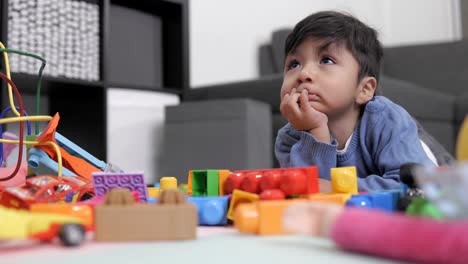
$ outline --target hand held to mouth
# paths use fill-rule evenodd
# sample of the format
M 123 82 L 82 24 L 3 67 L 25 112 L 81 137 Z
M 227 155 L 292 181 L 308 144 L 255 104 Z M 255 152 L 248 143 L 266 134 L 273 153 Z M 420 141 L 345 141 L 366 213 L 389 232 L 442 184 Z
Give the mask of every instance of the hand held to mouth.
M 280 110 L 283 115 L 294 128 L 300 131 L 306 131 L 313 135 L 318 141 L 325 143 L 330 144 L 330 134 L 328 126 L 328 117 L 323 113 L 318 111 L 310 105 L 308 98 L 308 93 L 305 89 L 300 93 L 296 93 L 296 88 L 293 88 L 290 94 L 285 94 L 281 101 Z

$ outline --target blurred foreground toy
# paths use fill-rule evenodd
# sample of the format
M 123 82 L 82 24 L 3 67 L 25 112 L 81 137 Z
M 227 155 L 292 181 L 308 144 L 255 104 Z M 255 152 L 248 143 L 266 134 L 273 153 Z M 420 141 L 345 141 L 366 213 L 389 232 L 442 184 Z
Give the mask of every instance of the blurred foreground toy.
M 241 233 L 245 233 L 263 235 L 276 235 L 288 233 L 283 227 L 283 218 L 282 218 L 284 210 L 293 203 L 306 201 L 303 199 L 291 199 L 289 200 L 267 201 L 259 201 L 252 203 L 244 203 L 239 205 L 234 212 L 234 222 L 235 226 Z
M 196 238 L 197 218 L 197 209 L 195 205 L 185 202 L 184 194 L 176 189 L 167 189 L 160 193 L 157 204 L 135 204 L 134 199 L 129 190 L 116 188 L 107 193 L 105 202 L 101 205 L 96 205 L 95 210 L 95 241 L 141 241 L 164 240 L 187 240 Z
M 51 241 L 57 237 L 66 246 L 78 246 L 84 241 L 87 228 L 84 224 L 81 219 L 75 217 L 48 213 L 32 213 L 24 210 L 10 209 L 0 206 L 0 240 L 36 239 L 42 241 Z
M 468 188 L 468 163 L 462 163 L 451 167 L 432 167 L 420 166 L 415 168 L 414 171 L 415 180 L 420 187 L 424 194 L 424 197 L 429 201 L 442 213 L 445 218 L 452 219 L 457 219 L 468 218 L 468 196 L 467 192 Z
M 286 209 L 283 217 L 284 221 L 284 228 L 292 232 L 315 236 L 330 237 L 341 249 L 399 260 L 423 263 L 468 263 L 468 221 L 438 221 L 434 219 L 410 216 L 399 213 L 390 213 L 378 210 L 370 210 L 363 208 L 352 208 L 317 202 L 295 204 Z
M 79 177 L 60 177 L 49 175 L 45 175 L 41 176 L 36 176 L 31 178 L 26 181 L 26 185 L 18 187 L 5 187 L 1 189 L 2 193 L 0 196 L 0 204 L 7 207 L 28 209 L 31 204 L 36 203 L 65 201 L 67 195 L 72 193 L 77 195 L 77 200 L 81 200 L 83 198 L 89 193 L 93 193 L 92 185 Z

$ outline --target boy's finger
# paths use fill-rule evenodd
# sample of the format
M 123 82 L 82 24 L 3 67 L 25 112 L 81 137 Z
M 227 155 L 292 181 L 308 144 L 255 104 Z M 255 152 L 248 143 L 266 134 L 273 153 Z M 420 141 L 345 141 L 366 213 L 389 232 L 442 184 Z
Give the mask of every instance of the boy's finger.
M 300 95 L 300 106 L 301 110 L 307 110 L 311 108 L 308 99 L 308 92 L 305 90 L 303 90 Z

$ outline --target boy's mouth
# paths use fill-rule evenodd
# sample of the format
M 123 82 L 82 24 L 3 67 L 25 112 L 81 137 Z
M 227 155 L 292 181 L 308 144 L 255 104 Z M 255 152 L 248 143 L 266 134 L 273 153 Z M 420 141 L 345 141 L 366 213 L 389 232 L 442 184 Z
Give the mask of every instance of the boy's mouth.
M 308 100 L 311 101 L 317 101 L 319 100 L 319 96 L 316 94 L 308 94 Z

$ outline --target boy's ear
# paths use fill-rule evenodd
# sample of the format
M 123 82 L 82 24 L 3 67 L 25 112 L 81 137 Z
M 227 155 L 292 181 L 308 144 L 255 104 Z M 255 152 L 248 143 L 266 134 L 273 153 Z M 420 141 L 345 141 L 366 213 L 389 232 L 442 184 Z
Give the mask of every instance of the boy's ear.
M 359 104 L 365 104 L 370 101 L 373 97 L 375 93 L 375 91 L 377 87 L 377 81 L 375 77 L 366 76 L 360 81 L 358 89 L 358 93 L 356 99 L 356 103 Z

